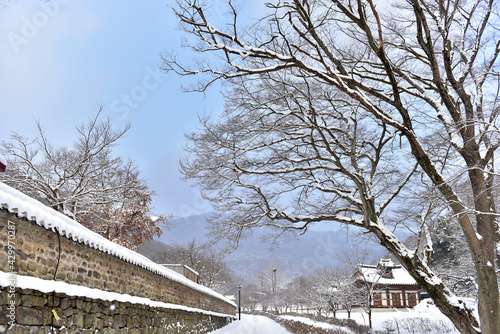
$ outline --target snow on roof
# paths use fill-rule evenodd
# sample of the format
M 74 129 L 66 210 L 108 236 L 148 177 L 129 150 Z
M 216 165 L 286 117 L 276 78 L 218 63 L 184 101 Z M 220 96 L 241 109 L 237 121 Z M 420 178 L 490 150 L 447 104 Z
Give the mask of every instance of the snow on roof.
M 59 234 L 73 240 L 84 244 L 90 247 L 111 255 L 115 256 L 125 261 L 143 268 L 157 274 L 206 294 L 220 299 L 236 307 L 236 305 L 220 294 L 204 286 L 198 284 L 186 278 L 182 275 L 170 269 L 166 268 L 131 250 L 117 244 L 88 229 L 72 219 L 46 206 L 40 202 L 0 182 L 0 206 L 12 213 L 16 213 L 20 217 L 24 217 L 33 221 L 47 229 L 50 229 Z
M 182 264 L 159 264 L 167 268 L 186 268 L 194 274 L 199 276 L 199 273 L 197 271 L 190 267 L 186 265 Z
M 365 265 L 360 265 L 358 270 L 362 277 L 366 282 L 383 285 L 418 285 L 414 278 L 409 274 L 407 270 L 400 265 L 394 265 L 391 267 L 392 273 L 392 278 L 383 277 L 379 266 Z
M 394 267 L 395 265 L 391 259 L 380 259 L 378 265 L 382 267 L 391 268 L 389 267 Z

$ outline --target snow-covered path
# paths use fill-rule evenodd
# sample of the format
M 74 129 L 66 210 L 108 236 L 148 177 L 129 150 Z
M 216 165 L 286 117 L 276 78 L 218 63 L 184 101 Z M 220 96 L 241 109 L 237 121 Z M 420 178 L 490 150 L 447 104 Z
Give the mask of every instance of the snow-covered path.
M 292 334 L 277 323 L 270 319 L 264 316 L 242 314 L 242 319 L 239 321 L 237 320 L 226 326 L 218 330 L 212 332 L 209 334 Z

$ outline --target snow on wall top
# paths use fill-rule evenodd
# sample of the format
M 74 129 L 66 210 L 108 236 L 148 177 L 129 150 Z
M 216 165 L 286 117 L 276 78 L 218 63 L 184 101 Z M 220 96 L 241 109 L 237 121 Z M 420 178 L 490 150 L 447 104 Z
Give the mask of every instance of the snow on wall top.
M 6 287 L 12 284 L 12 275 L 14 275 L 17 287 L 21 289 L 33 289 L 34 286 L 39 291 L 43 293 L 49 293 L 54 291 L 57 293 L 63 293 L 69 296 L 75 296 L 108 301 L 113 302 L 126 302 L 136 304 L 148 305 L 154 307 L 159 307 L 171 309 L 181 310 L 223 317 L 229 316 L 234 317 L 236 316 L 216 312 L 169 303 L 154 301 L 148 298 L 134 296 L 101 290 L 67 283 L 60 281 L 49 281 L 34 277 L 17 275 L 10 273 L 4 273 L 0 272 L 0 286 Z
M 68 238 L 81 243 L 130 263 L 179 283 L 206 294 L 222 300 L 236 307 L 237 305 L 222 295 L 204 286 L 198 284 L 190 280 L 170 269 L 164 267 L 133 251 L 117 244 L 88 229 L 72 219 L 46 206 L 40 202 L 0 182 L 0 206 L 12 213 L 16 213 L 19 217 L 23 217 L 33 221 L 43 227 Z

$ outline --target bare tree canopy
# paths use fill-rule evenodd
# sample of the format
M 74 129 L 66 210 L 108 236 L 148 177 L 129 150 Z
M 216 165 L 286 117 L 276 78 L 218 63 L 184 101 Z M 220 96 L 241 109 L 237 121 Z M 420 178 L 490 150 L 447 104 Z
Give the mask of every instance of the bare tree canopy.
M 2 143 L 2 149 L 9 162 L 8 172 L 2 176 L 3 181 L 39 200 L 56 210 L 73 218 L 92 230 L 117 243 L 135 250 L 137 245 L 160 235 L 162 230 L 161 225 L 167 223 L 167 218 L 163 216 L 152 217 L 151 204 L 154 193 L 148 187 L 144 180 L 140 178 L 139 171 L 132 161 L 124 161 L 121 157 L 113 155 L 113 148 L 125 134 L 130 126 L 118 131 L 114 130 L 109 119 L 101 120 L 102 107 L 93 119 L 77 127 L 78 138 L 72 147 L 53 147 L 43 130 L 42 125 L 38 122 L 38 137 L 32 140 L 13 133 L 11 141 Z
M 201 185 L 204 195 L 222 215 L 214 219 L 215 229 L 236 240 L 247 227 L 270 225 L 282 229 L 306 229 L 311 222 L 334 221 L 359 227 L 375 236 L 428 292 L 442 312 L 448 316 L 462 333 L 500 333 L 500 304 L 497 273 L 496 246 L 500 235 L 494 194 L 495 154 L 500 144 L 499 127 L 499 7 L 497 1 L 461 1 L 413 0 L 376 3 L 372 0 L 298 0 L 269 3 L 262 19 L 250 26 L 240 24 L 238 12 L 229 0 L 228 9 L 232 16 L 226 25 L 217 26 L 211 23 L 222 19 L 220 14 L 214 19 L 211 6 L 204 1 L 179 1 L 175 10 L 183 29 L 191 36 L 187 43 L 201 57 L 192 64 L 182 63 L 173 55 L 164 55 L 164 69 L 183 75 L 199 75 L 199 82 L 192 90 L 204 91 L 212 83 L 222 78 L 226 84 L 226 110 L 219 120 L 203 119 L 200 130 L 190 135 L 189 156 L 181 163 L 185 176 Z M 479 303 L 479 319 L 452 293 L 429 267 L 433 252 L 428 227 L 442 215 L 453 215 L 465 237 L 475 266 Z M 418 238 L 416 248 L 407 248 L 393 232 L 396 225 L 411 230 Z
M 200 243 L 193 239 L 189 242 L 183 245 L 179 244 L 169 245 L 152 256 L 152 260 L 158 263 L 183 264 L 188 266 L 198 272 L 199 276 L 199 284 L 203 285 L 221 293 L 226 293 L 228 288 L 233 282 L 230 270 L 224 259 L 224 254 L 216 249 L 213 244 L 207 243 Z

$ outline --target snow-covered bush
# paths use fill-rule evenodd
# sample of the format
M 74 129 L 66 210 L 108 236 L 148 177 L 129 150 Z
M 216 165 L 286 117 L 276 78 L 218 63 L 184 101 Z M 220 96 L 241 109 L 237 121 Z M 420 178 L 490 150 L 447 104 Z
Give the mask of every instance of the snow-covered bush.
M 385 328 L 389 333 L 404 334 L 415 334 L 430 333 L 435 334 L 454 333 L 458 333 L 455 328 L 451 323 L 451 322 L 445 319 L 432 319 L 421 317 L 409 317 L 405 318 L 396 318 L 385 321 Z

